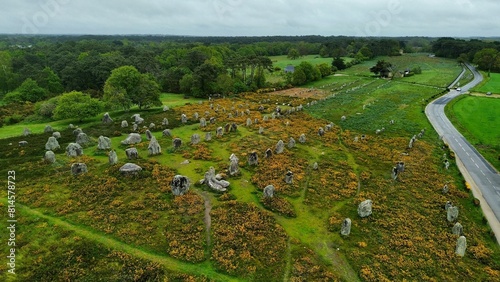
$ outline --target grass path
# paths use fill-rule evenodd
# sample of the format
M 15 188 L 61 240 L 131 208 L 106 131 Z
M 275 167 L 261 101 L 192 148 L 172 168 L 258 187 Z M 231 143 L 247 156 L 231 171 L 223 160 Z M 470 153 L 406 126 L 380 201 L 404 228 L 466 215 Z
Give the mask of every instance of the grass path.
M 20 204 L 16 204 L 17 208 L 28 214 L 47 220 L 50 223 L 74 232 L 80 236 L 101 244 L 107 247 L 127 253 L 136 257 L 158 263 L 168 270 L 181 273 L 186 273 L 201 276 L 205 276 L 216 281 L 246 281 L 241 279 L 229 276 L 213 271 L 209 261 L 197 264 L 192 264 L 179 261 L 174 259 L 149 252 L 143 250 L 124 243 L 84 227 L 78 226 L 67 222 L 56 217 L 46 215 L 39 211 Z M 8 201 L 4 198 L 2 198 L 3 203 Z

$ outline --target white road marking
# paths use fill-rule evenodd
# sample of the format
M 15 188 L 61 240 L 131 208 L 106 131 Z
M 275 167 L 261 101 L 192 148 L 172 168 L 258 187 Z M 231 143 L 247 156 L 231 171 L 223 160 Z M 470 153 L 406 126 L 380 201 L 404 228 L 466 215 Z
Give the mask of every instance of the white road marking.
M 490 184 L 492 184 L 491 180 L 488 178 L 487 179 Z
M 475 164 L 478 169 L 480 167 L 476 164 Z
M 481 169 L 481 173 L 484 175 L 482 176 L 486 176 L 486 175 Z
M 472 162 L 476 163 L 475 162 L 473 158 L 472 159 L 471 157 Z
M 469 156 L 471 155 L 467 152 L 465 153 Z

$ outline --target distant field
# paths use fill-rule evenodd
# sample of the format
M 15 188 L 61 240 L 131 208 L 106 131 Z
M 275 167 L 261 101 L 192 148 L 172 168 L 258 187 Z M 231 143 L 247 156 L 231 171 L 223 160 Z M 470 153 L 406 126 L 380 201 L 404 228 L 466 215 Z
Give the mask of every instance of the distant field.
M 167 105 L 170 107 L 182 106 L 187 104 L 190 103 L 197 103 L 197 102 L 202 100 L 203 99 L 191 98 L 185 98 L 182 94 L 168 93 L 163 93 L 160 95 L 160 99 L 163 104 L 163 105 Z
M 498 94 L 500 93 L 500 73 L 491 73 L 490 76 L 490 78 L 485 77 L 486 80 L 487 78 L 487 82 L 478 89 L 476 89 L 480 92 L 484 92 L 485 93 L 490 92 Z
M 471 142 L 485 158 L 500 171 L 500 162 L 498 158 L 500 154 L 500 116 L 498 115 L 500 106 L 500 99 L 484 97 L 466 96 L 451 103 L 447 109 L 447 113 L 450 118 L 459 131 Z
M 279 67 L 283 69 L 288 65 L 292 65 L 296 66 L 300 64 L 301 62 L 306 61 L 314 65 L 325 63 L 329 65 L 331 65 L 333 59 L 331 58 L 323 58 L 318 55 L 310 55 L 304 56 L 294 60 L 289 59 L 286 55 L 281 55 L 283 56 L 273 56 L 269 57 L 273 63 L 274 68 L 275 67 Z M 343 59 L 347 62 L 351 61 L 352 59 L 353 58 L 344 57 Z

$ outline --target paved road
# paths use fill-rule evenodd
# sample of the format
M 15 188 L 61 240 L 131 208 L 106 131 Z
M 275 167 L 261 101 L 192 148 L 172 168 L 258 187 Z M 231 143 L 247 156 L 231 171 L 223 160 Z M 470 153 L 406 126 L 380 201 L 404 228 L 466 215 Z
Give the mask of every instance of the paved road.
M 444 108 L 447 103 L 454 98 L 473 87 L 483 80 L 482 75 L 471 66 L 467 65 L 474 75 L 474 80 L 466 85 L 462 86 L 461 91 L 452 90 L 447 94 L 435 100 L 426 107 L 425 112 L 430 122 L 438 133 L 454 152 L 460 164 L 462 172 L 468 181 L 474 186 L 478 188 L 478 192 L 481 193 L 484 199 L 489 206 L 486 209 L 490 208 L 494 216 L 489 216 L 486 214 L 491 227 L 495 231 L 497 238 L 500 238 L 499 221 L 500 223 L 500 175 L 454 127 L 444 113 Z M 486 125 L 484 130 L 488 130 Z

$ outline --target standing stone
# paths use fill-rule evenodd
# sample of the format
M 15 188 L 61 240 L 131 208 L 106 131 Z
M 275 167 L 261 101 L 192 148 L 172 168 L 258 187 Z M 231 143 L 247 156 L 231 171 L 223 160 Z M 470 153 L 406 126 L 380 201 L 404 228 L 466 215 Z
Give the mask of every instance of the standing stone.
M 449 192 L 449 188 L 447 184 L 445 184 L 442 189 L 442 193 L 445 194 L 447 194 Z
M 211 141 L 212 137 L 212 133 L 210 132 L 206 132 L 205 137 L 205 141 Z
M 85 173 L 89 172 L 88 171 L 86 164 L 82 163 L 73 163 L 71 167 L 71 171 L 73 175 L 77 175 Z
M 122 120 L 121 125 L 122 128 L 125 128 L 129 126 L 127 121 L 126 120 Z
M 445 211 L 448 211 L 449 208 L 453 206 L 451 202 L 449 201 L 447 201 L 445 205 Z
M 44 133 L 51 133 L 53 132 L 53 128 L 49 125 L 46 125 L 44 129 Z
M 269 185 L 265 187 L 263 191 L 264 193 L 264 197 L 267 198 L 272 198 L 274 197 L 275 187 L 273 185 Z
M 221 192 L 227 191 L 227 187 L 231 184 L 227 181 L 216 178 L 215 169 L 211 166 L 209 170 L 205 173 L 205 177 L 203 181 L 207 186 L 214 190 Z
M 458 207 L 454 206 L 450 207 L 449 207 L 447 211 L 447 219 L 449 222 L 453 222 L 457 220 L 459 213 Z
M 76 138 L 80 133 L 83 133 L 82 129 L 80 128 L 75 128 L 77 129 L 73 130 L 73 134 Z
M 90 138 L 86 135 L 88 134 L 81 132 L 83 133 L 78 134 L 78 135 L 76 139 L 76 143 L 81 144 L 79 145 L 84 146 L 90 143 Z
M 150 123 L 149 127 L 147 128 L 151 129 L 154 129 L 156 125 L 154 123 Z
M 135 164 L 131 163 L 127 163 L 120 167 L 119 171 L 123 174 L 128 175 L 137 175 L 142 169 L 141 167 Z
M 450 164 L 451 163 L 447 160 L 446 159 L 444 163 L 445 169 L 447 169 L 448 171 Z
M 77 143 L 70 143 L 66 148 L 66 152 L 67 156 L 71 157 L 75 157 L 83 155 L 83 148 Z
M 324 136 L 325 132 L 323 128 L 321 126 L 318 130 L 318 135 L 320 136 Z
M 285 146 L 283 141 L 281 140 L 279 140 L 276 146 L 275 150 L 276 154 L 280 154 L 283 153 Z
M 455 224 L 452 229 L 452 233 L 455 235 L 460 236 L 463 234 L 463 226 L 458 222 L 456 223 Z
M 135 159 L 139 158 L 138 152 L 136 148 L 129 148 L 125 150 L 127 158 L 133 160 L 131 159 Z
M 48 152 L 47 150 L 44 156 L 44 158 L 45 162 L 50 163 L 54 163 L 56 161 L 54 152 L 53 152 L 49 150 Z
M 257 152 L 253 151 L 248 155 L 248 165 L 252 166 L 253 165 L 257 165 L 258 163 L 258 157 Z
M 211 117 L 209 120 L 210 124 L 214 124 L 216 122 L 216 118 L 215 117 Z
M 118 163 L 118 159 L 117 154 L 114 150 L 111 150 L 108 155 L 108 160 L 110 165 L 114 165 Z
M 138 130 L 138 126 L 135 122 L 133 125 L 132 131 L 137 131 Z
M 147 131 L 146 129 L 145 136 L 146 134 L 146 138 L 149 142 L 151 140 L 153 136 L 152 135 L 151 131 L 148 129 Z
M 100 136 L 98 139 L 98 144 L 97 148 L 100 150 L 107 150 L 111 149 L 111 139 L 107 137 L 103 136 Z
M 414 135 L 410 140 L 408 147 L 408 148 L 412 148 L 414 144 L 414 143 L 416 140 L 416 135 Z
M 218 137 L 222 137 L 223 135 L 223 129 L 222 127 L 218 127 L 216 130 L 216 136 Z
M 392 176 L 393 180 L 396 180 L 398 177 L 399 172 L 398 171 L 397 167 L 393 167 L 391 173 L 391 178 Z
M 254 124 L 258 124 L 259 123 L 259 119 L 257 118 L 255 118 L 254 123 Z
M 162 133 L 163 137 L 172 137 L 171 131 L 169 129 L 165 129 Z
M 263 134 L 264 130 L 264 128 L 263 127 L 259 127 L 259 132 L 257 133 L 262 134 Z
M 53 151 L 60 148 L 60 146 L 56 138 L 52 136 L 48 138 L 48 140 L 45 145 L 45 149 L 48 150 Z
M 354 142 L 359 142 L 359 138 L 360 137 L 356 136 L 355 135 Z
M 144 119 L 140 117 L 140 114 L 134 114 L 132 117 L 133 120 L 134 118 L 134 123 L 138 125 L 142 124 L 144 121 Z
M 194 120 L 198 120 L 199 116 L 198 112 L 195 112 L 193 115 Z
M 350 234 L 351 228 L 351 223 L 352 225 L 351 219 L 347 218 L 343 221 L 341 229 L 341 235 L 348 236 Z
M 228 122 L 224 127 L 224 133 L 229 133 L 231 129 L 231 126 Z
M 54 137 L 57 139 L 61 138 L 61 133 L 59 132 L 53 132 L 52 135 Z
M 345 121 L 346 120 L 346 116 L 342 116 L 341 119 L 341 121 Z
M 288 148 L 291 149 L 295 147 L 296 143 L 295 138 L 294 140 L 291 136 L 288 143 Z
M 173 140 L 173 145 L 174 149 L 176 149 L 180 148 L 182 144 L 182 140 L 180 138 L 176 138 L 174 139 Z
M 156 138 L 153 135 L 148 146 L 148 151 L 150 156 L 154 155 L 158 155 L 161 154 L 161 147 L 158 142 Z
M 163 108 L 164 113 L 165 112 L 169 110 L 169 107 L 165 105 Z
M 366 200 L 362 202 L 361 202 L 358 207 L 358 215 L 363 218 L 366 217 L 370 216 L 372 213 L 372 201 L 370 200 Z
M 171 182 L 171 189 L 174 196 L 181 196 L 188 192 L 190 185 L 190 181 L 188 177 L 180 175 L 175 175 Z
M 181 121 L 183 124 L 187 123 L 188 120 L 186 115 L 184 114 L 182 114 L 181 117 Z
M 202 117 L 200 120 L 200 127 L 202 127 L 202 128 L 207 126 L 207 124 L 206 119 Z
M 233 122 L 231 125 L 230 131 L 231 130 L 232 132 L 236 132 L 238 127 L 236 123 Z
M 459 256 L 463 257 L 465 255 L 466 247 L 467 249 L 466 237 L 464 236 L 460 236 L 457 241 L 457 244 L 455 253 Z
M 293 173 L 292 171 L 288 171 L 285 175 L 285 182 L 288 184 L 293 184 Z
M 273 154 L 271 149 L 269 148 L 265 151 L 265 155 L 267 159 L 268 158 L 272 157 Z
M 191 137 L 191 144 L 194 145 L 198 144 L 200 141 L 201 140 L 199 134 L 193 134 Z
M 248 119 L 247 117 L 246 126 L 248 126 L 248 127 L 252 125 L 252 121 L 249 117 Z
M 313 170 L 317 170 L 318 168 L 318 164 L 316 161 L 313 165 Z
M 366 135 L 364 134 L 362 135 L 361 136 L 361 140 L 365 140 L 366 139 Z
M 306 138 L 305 134 L 301 134 L 299 138 L 299 142 L 303 144 L 306 142 Z
M 239 173 L 239 163 L 238 165 L 239 160 L 237 156 L 234 154 L 232 154 L 229 159 L 230 161 L 229 172 L 231 176 L 233 176 Z
M 68 127 L 69 129 L 73 129 L 76 127 L 72 124 L 69 124 Z
M 167 117 L 166 119 L 165 117 L 162 121 L 162 126 L 168 126 L 169 124 Z
M 268 119 L 269 119 L 267 115 L 263 117 L 263 121 L 268 121 Z
M 28 145 L 28 142 L 26 141 L 21 141 L 18 143 L 20 147 L 24 147 Z
M 404 172 L 405 168 L 405 163 L 403 162 L 397 162 L 396 167 L 396 168 L 398 172 L 398 174 Z
M 102 122 L 104 124 L 109 124 L 113 123 L 113 119 L 110 116 L 108 112 L 107 112 L 103 115 Z
M 22 135 L 22 136 L 26 137 L 24 136 L 27 136 L 31 134 L 31 132 L 28 128 L 24 128 Z
M 125 140 L 121 141 L 121 144 L 124 145 L 131 145 L 139 143 L 142 141 L 142 138 L 140 134 L 136 133 L 130 133 L 128 137 Z

